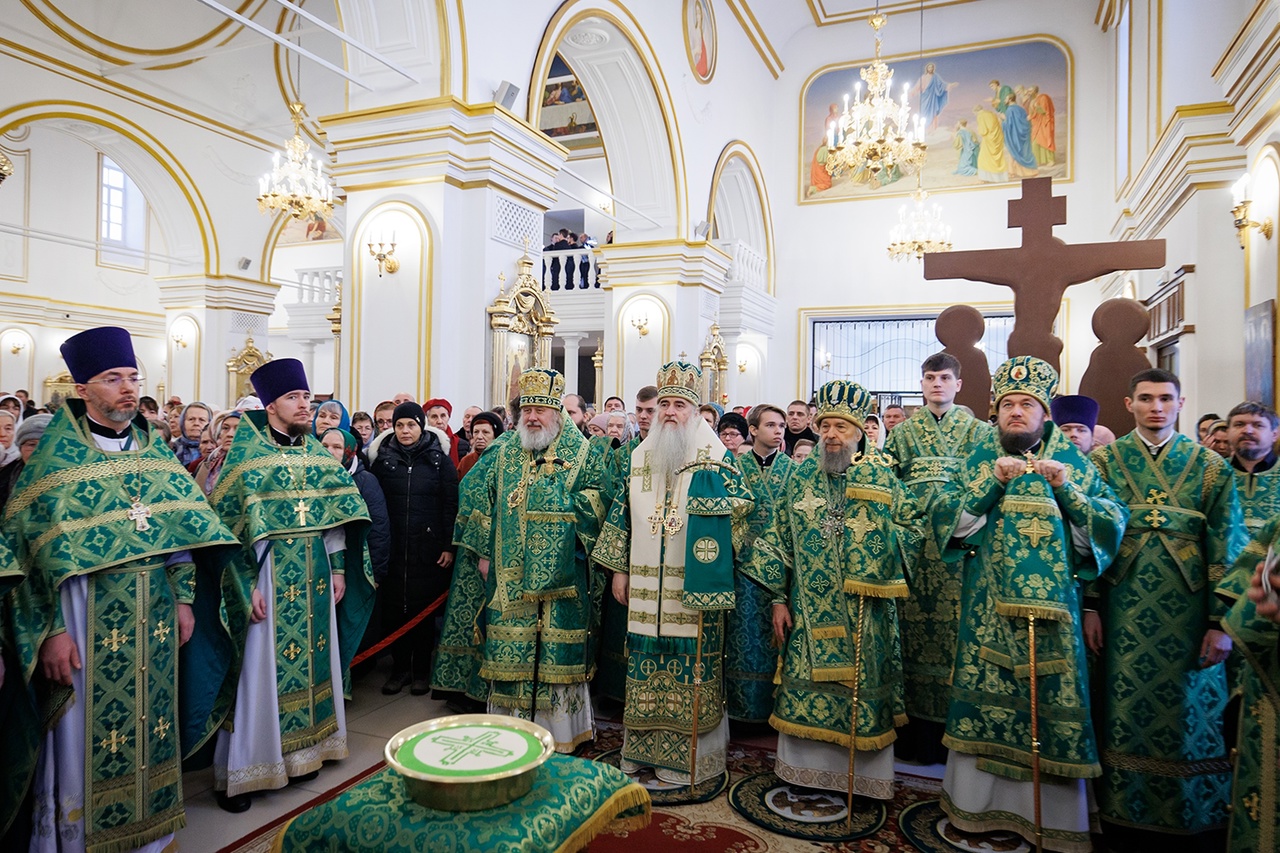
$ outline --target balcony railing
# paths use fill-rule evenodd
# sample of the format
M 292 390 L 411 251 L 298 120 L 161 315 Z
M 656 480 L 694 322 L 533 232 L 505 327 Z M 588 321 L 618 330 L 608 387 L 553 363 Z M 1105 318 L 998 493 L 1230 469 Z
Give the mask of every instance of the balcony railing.
M 542 285 L 544 290 L 586 290 L 600 287 L 596 257 L 592 250 L 584 248 L 567 250 L 547 251 L 542 252 Z
M 302 268 L 297 270 L 297 302 L 301 304 L 310 304 L 331 305 L 337 300 L 339 287 L 343 279 L 343 267 L 324 267 L 322 268 Z
M 727 278 L 730 282 L 741 283 L 744 287 L 760 290 L 767 290 L 766 257 L 752 247 L 740 240 L 735 240 L 731 244 L 722 247 L 729 251 L 733 259 Z

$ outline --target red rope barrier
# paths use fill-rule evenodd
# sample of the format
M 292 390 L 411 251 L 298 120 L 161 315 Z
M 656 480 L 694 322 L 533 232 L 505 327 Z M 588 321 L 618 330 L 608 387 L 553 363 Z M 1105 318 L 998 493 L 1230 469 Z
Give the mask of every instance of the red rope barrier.
M 428 616 L 435 612 L 447 599 L 449 593 L 445 592 L 423 610 L 394 632 L 386 637 L 375 645 L 361 652 L 352 659 L 350 666 L 353 667 L 379 653 L 399 639 Z

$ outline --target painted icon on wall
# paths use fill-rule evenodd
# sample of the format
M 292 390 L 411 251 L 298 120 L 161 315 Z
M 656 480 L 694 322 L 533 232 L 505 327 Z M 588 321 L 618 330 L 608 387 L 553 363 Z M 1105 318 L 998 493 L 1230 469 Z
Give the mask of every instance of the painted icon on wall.
M 692 69 L 697 80 L 702 83 L 709 82 L 714 74 L 717 54 L 717 37 L 714 16 L 710 0 L 684 0 L 683 17 L 686 52 Z

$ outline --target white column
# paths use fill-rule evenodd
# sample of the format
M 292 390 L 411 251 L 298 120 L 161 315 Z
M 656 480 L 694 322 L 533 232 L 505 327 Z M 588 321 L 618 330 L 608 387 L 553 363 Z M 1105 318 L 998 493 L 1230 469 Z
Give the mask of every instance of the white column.
M 308 341 L 301 342 L 301 347 L 303 356 L 302 361 L 306 375 L 314 381 L 315 373 L 315 362 L 314 358 L 316 345 L 314 341 Z
M 729 361 L 726 376 L 725 390 L 729 397 L 728 407 L 744 405 L 745 401 L 741 399 L 738 363 L 738 344 L 741 338 L 741 333 L 734 331 L 726 331 L 722 329 L 721 336 L 725 344 L 725 351 Z
M 584 332 L 564 332 L 558 336 L 564 341 L 565 372 L 564 370 L 566 393 L 579 394 L 579 351 L 581 343 L 588 335 Z

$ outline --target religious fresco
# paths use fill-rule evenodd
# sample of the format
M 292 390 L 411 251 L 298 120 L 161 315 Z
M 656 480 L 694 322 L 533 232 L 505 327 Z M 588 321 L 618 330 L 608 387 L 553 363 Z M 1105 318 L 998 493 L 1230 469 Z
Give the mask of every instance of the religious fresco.
M 328 221 L 317 215 L 304 219 L 298 219 L 290 218 L 283 229 L 277 242 L 277 246 L 282 245 L 336 240 L 341 241 L 343 236 L 338 229 L 336 221 Z
M 893 72 L 892 95 L 898 101 L 906 85 L 912 113 L 923 118 L 928 156 L 921 176 L 928 191 L 1000 185 L 1030 177 L 1072 178 L 1069 146 L 1072 88 L 1071 56 L 1059 42 L 1041 36 L 998 45 L 915 56 L 885 57 L 885 61 Z M 825 167 L 831 150 L 831 123 L 842 113 L 847 99 L 853 99 L 866 59 L 816 71 L 801 92 L 800 202 L 856 199 L 912 192 L 917 181 L 895 169 L 885 169 L 878 175 L 852 174 L 843 168 L 830 175 Z
M 684 0 L 682 14 L 686 53 L 695 78 L 702 83 L 709 82 L 714 75 L 717 55 L 717 33 L 713 11 L 709 0 Z
M 571 150 L 600 147 L 602 143 L 596 121 L 585 92 L 577 77 L 558 53 L 554 59 L 540 95 L 539 129 L 545 134 Z

